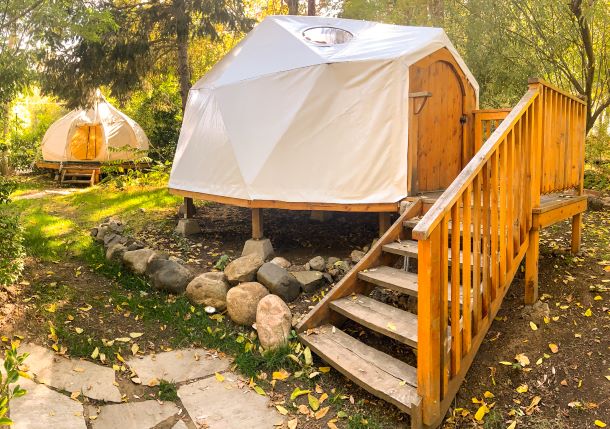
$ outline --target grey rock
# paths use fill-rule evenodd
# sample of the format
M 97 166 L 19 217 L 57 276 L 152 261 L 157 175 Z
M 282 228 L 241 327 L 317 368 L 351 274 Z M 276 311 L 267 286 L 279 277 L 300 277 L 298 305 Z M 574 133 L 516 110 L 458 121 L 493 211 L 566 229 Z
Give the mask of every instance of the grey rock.
M 117 234 L 122 234 L 124 231 L 124 225 L 121 221 L 117 220 L 109 220 L 108 225 L 109 229 L 113 232 Z
M 127 249 L 128 251 L 132 251 L 141 249 L 145 248 L 145 244 L 141 242 L 137 241 L 134 241 L 127 245 Z
M 526 305 L 522 311 L 522 316 L 526 319 L 530 320 L 536 323 L 543 323 L 544 318 L 550 317 L 550 310 L 549 305 L 545 302 L 538 300 L 532 305 Z
M 291 273 L 297 280 L 300 284 L 303 292 L 307 293 L 311 293 L 317 291 L 320 287 L 324 286 L 326 282 L 323 274 L 318 271 L 304 271 L 298 272 Z
M 119 243 L 114 243 L 107 248 L 106 255 L 106 259 L 109 260 L 121 260 L 123 255 L 126 251 L 127 250 L 125 246 L 123 244 Z
M 107 224 L 100 224 L 98 228 L 97 227 L 97 232 L 95 236 L 95 240 L 99 242 L 104 242 L 104 238 L 109 229 Z
M 151 249 L 146 248 L 134 250 L 129 250 L 129 246 L 126 251 L 123 255 L 123 263 L 132 271 L 137 274 L 141 275 L 145 273 L 148 263 L 149 258 L 156 252 Z
M 291 263 L 286 259 L 282 257 L 274 257 L 270 262 L 275 264 L 283 268 L 288 269 L 291 265 Z
M 220 311 L 226 310 L 226 296 L 230 287 L 225 275 L 223 272 L 207 272 L 196 277 L 187 285 L 186 292 L 186 296 L 191 303 L 198 305 L 211 306 Z
M 104 246 L 108 248 L 115 244 L 120 243 L 118 244 L 123 244 L 127 243 L 128 239 L 127 238 L 113 232 L 107 232 L 104 236 Z
M 256 328 L 260 342 L 264 349 L 274 349 L 286 345 L 288 341 L 291 329 L 292 315 L 290 310 L 283 300 L 279 297 L 275 295 L 267 295 L 260 300 L 257 307 L 256 318 Z
M 154 251 L 154 253 L 150 255 L 148 259 L 145 273 L 151 278 L 157 270 L 164 266 L 164 264 L 162 261 L 168 261 L 168 255 L 160 252 Z
M 350 258 L 354 264 L 360 262 L 365 255 L 365 252 L 358 250 L 353 250 L 350 255 Z
M 91 229 L 90 232 L 91 237 L 95 237 L 94 238 L 97 236 L 99 228 L 97 227 L 95 227 Z
M 263 261 L 258 255 L 247 255 L 236 259 L 228 264 L 224 270 L 228 280 L 231 285 L 235 285 L 241 282 L 250 282 L 255 280 L 257 271 L 263 265 Z
M 253 239 L 247 240 L 243 248 L 242 252 L 242 256 L 250 255 L 254 254 L 264 261 L 266 261 L 274 257 L 274 250 L 270 240 L 266 238 L 258 239 L 259 240 Z
M 333 277 L 328 273 L 323 273 L 323 276 L 327 283 L 333 283 Z
M 262 284 L 255 282 L 246 282 L 234 287 L 229 290 L 226 297 L 227 311 L 229 316 L 235 323 L 243 325 L 250 326 L 255 322 L 258 303 L 265 296 L 270 293 Z
M 339 261 L 334 264 L 334 267 L 338 269 L 344 274 L 350 271 L 352 267 L 349 261 L 348 261 L 342 260 L 344 261 Z
M 324 271 L 326 266 L 326 262 L 322 256 L 317 256 L 313 258 L 308 262 L 309 266 L 312 270 L 319 271 Z
M 293 275 L 283 268 L 271 263 L 264 263 L 257 272 L 257 280 L 268 288 L 270 292 L 281 297 L 285 302 L 290 302 L 297 298 L 300 292 L 300 284 Z
M 287 270 L 290 272 L 295 272 L 306 271 L 306 267 L 303 265 L 291 265 Z
M 335 257 L 330 257 L 326 262 L 326 270 L 328 271 L 334 268 L 335 268 L 335 264 L 340 261 L 340 259 Z
M 184 236 L 189 236 L 198 234 L 202 232 L 200 226 L 196 220 L 191 218 L 187 219 L 183 218 L 179 219 L 178 223 L 175 229 L 175 233 Z
M 168 260 L 176 262 L 183 265 L 186 265 L 186 261 L 181 258 L 177 257 L 172 255 L 173 256 L 169 256 Z
M 158 264 L 158 266 L 151 278 L 154 289 L 165 291 L 172 293 L 179 294 L 185 291 L 186 287 L 193 277 L 193 276 L 190 270 L 176 262 L 168 260 L 153 260 L 149 266 L 153 264 Z

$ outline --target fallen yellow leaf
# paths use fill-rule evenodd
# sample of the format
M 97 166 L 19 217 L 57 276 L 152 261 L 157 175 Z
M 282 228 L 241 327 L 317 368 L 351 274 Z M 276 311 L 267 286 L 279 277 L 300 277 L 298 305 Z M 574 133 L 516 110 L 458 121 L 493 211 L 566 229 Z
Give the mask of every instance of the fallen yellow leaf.
M 286 415 L 288 414 L 288 410 L 282 406 L 280 405 L 276 405 L 276 408 L 278 412 L 282 415 Z
M 489 408 L 485 404 L 481 406 L 480 406 L 474 416 L 477 421 L 482 421 L 485 415 L 489 412 Z
M 529 323 L 530 327 L 533 331 L 537 331 L 538 329 L 537 325 L 534 322 L 530 321 Z
M 592 313 L 591 308 L 589 308 L 585 311 L 584 316 L 589 317 L 593 316 L 592 315 Z
M 594 424 L 599 427 L 601 428 L 605 428 L 607 426 L 604 422 L 599 420 L 595 420 Z
M 221 374 L 217 372 L 215 374 L 215 379 L 216 377 L 217 381 L 222 382 L 225 380 L 225 377 Z
M 273 372 L 272 377 L 274 380 L 278 380 L 283 381 L 287 379 L 290 375 L 291 374 L 284 369 L 281 369 L 278 371 Z
M 557 344 L 551 343 L 549 345 L 549 349 L 550 349 L 552 353 L 558 353 L 559 348 Z
M 488 391 L 487 391 L 484 393 L 484 397 L 488 399 L 494 398 L 495 396 L 494 394 Z
M 77 334 L 81 334 L 85 331 L 81 328 L 77 327 L 75 327 L 75 331 Z
M 294 418 L 294 419 L 288 421 L 287 424 L 289 429 L 296 429 L 298 424 L 298 418 Z
M 320 404 L 318 399 L 314 396 L 310 394 L 308 394 L 308 402 L 310 406 L 310 407 L 313 411 L 317 411 L 319 408 Z
M 519 393 L 526 393 L 528 390 L 528 386 L 526 384 L 522 384 L 516 388 L 516 391 Z
M 516 421 L 512 421 L 508 427 L 505 429 L 515 429 L 516 427 L 516 423 L 517 423 Z
M 321 409 L 315 413 L 315 419 L 317 420 L 321 419 L 326 416 L 330 408 L 330 406 L 328 406 Z

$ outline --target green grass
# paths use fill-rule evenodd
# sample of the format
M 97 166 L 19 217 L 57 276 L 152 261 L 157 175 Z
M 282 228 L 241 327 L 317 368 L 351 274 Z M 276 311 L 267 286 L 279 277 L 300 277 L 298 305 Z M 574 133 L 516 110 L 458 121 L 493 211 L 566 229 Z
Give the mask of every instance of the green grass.
M 177 392 L 177 387 L 174 383 L 164 380 L 160 380 L 159 389 L 159 399 L 163 401 L 175 401 L 179 399 Z

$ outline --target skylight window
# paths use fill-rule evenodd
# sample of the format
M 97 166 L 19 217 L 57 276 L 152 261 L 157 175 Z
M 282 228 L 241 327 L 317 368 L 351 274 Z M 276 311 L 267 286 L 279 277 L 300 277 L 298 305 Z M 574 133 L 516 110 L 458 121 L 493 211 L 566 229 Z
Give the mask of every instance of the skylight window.
M 353 34 L 350 32 L 337 27 L 322 26 L 318 27 L 307 28 L 302 34 L 307 41 L 319 46 L 330 46 L 347 43 L 353 38 Z

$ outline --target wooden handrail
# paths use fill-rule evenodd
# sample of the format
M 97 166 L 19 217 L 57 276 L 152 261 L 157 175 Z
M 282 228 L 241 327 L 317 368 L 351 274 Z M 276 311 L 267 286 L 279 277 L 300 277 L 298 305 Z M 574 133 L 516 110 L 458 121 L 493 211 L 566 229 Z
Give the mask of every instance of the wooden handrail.
M 530 81 L 529 90 L 504 119 L 458 176 L 413 229 L 412 235 L 418 242 L 418 392 L 422 400 L 422 420 L 427 426 L 436 427 L 460 385 L 486 333 L 489 329 L 520 263 L 527 253 L 529 264 L 536 258 L 538 242 L 532 216 L 533 209 L 539 206 L 541 193 L 575 187 L 582 189 L 584 156 L 584 105 L 581 101 L 541 81 Z M 503 112 L 489 112 L 489 116 L 501 119 Z M 453 297 L 462 294 L 462 300 L 448 300 L 449 291 Z
M 527 80 L 530 85 L 535 84 L 539 84 L 544 86 L 560 94 L 565 97 L 582 104 L 584 106 L 586 106 L 586 99 L 581 98 L 573 95 L 566 91 L 542 79 L 538 78 L 531 78 Z
M 472 182 L 474 178 L 480 171 L 484 163 L 488 161 L 502 140 L 507 134 L 525 111 L 533 102 L 538 95 L 538 89 L 529 89 L 519 102 L 510 112 L 499 127 L 494 132 L 480 150 L 470 161 L 453 182 L 436 201 L 436 202 L 418 223 L 413 230 L 413 237 L 419 240 L 426 239 L 430 236 L 430 232 L 439 224 L 442 218 L 450 209 L 457 199 Z

